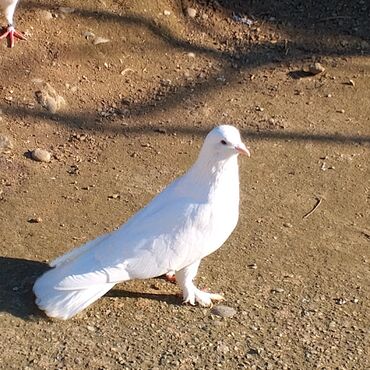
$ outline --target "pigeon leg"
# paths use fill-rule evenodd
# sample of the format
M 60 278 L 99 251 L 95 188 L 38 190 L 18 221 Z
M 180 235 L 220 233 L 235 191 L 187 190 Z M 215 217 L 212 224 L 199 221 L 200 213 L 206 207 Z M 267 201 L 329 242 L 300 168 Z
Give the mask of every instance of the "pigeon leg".
M 15 30 L 15 29 L 12 25 L 8 25 L 6 28 L 2 28 L 0 31 L 0 41 L 3 39 L 7 38 L 8 42 L 8 47 L 11 48 L 14 46 L 15 39 L 26 40 L 26 39 L 23 34 Z
M 200 259 L 192 264 L 186 267 L 181 270 L 176 272 L 176 279 L 179 285 L 183 291 L 183 299 L 184 303 L 188 303 L 194 306 L 196 302 L 201 306 L 205 307 L 212 306 L 212 301 L 219 301 L 224 299 L 223 295 L 219 294 L 205 292 L 200 290 L 194 285 L 193 280 L 197 273 L 200 262 Z
M 165 279 L 170 282 L 172 283 L 176 283 L 176 280 L 175 271 L 169 271 L 169 272 L 165 274 Z

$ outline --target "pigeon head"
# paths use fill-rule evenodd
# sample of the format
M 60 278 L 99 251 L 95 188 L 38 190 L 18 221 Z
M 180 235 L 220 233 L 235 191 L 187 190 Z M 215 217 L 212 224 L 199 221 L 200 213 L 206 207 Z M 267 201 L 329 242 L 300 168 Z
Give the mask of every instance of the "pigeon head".
M 204 142 L 203 149 L 213 156 L 219 159 L 226 159 L 232 156 L 240 154 L 244 154 L 250 157 L 250 152 L 249 150 L 242 141 L 239 130 L 233 126 L 229 125 L 222 125 L 214 128 L 207 136 Z

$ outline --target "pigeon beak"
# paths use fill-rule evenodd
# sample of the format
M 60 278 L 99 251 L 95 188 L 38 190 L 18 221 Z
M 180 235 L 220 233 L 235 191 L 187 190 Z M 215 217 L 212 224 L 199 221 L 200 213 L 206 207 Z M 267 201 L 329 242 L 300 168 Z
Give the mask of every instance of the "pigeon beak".
M 235 148 L 238 153 L 241 154 L 248 155 L 246 156 L 250 157 L 250 152 L 248 148 L 246 147 L 244 143 L 241 143 L 237 145 L 236 144 Z

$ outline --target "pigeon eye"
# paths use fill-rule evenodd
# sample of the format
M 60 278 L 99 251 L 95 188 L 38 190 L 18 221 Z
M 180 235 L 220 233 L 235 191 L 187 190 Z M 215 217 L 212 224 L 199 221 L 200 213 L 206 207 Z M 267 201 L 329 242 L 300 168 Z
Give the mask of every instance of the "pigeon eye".
M 225 140 L 221 140 L 220 143 L 224 145 L 227 145 L 227 142 Z

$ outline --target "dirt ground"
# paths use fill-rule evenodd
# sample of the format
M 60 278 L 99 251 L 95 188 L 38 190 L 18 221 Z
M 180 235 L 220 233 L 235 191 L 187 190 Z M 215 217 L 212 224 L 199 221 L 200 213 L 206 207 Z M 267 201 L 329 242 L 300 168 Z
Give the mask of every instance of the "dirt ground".
M 292 0 L 274 1 L 156 1 L 106 0 L 32 1 L 22 0 L 15 15 L 18 29 L 27 35 L 28 41 L 19 41 L 12 50 L 0 44 L 0 264 L 0 369 L 370 369 L 370 265 L 369 162 L 370 134 L 370 4 L 366 1 L 331 0 L 320 2 Z M 241 214 L 237 229 L 221 249 L 203 261 L 197 280 L 200 287 L 226 294 L 224 304 L 237 310 L 233 318 L 218 317 L 210 309 L 182 305 L 177 286 L 160 279 L 123 283 L 71 321 L 48 320 L 36 307 L 31 289 L 36 277 L 47 269 L 47 261 L 80 244 L 120 225 L 175 177 L 183 173 L 194 161 L 206 132 L 219 123 L 231 123 L 239 128 L 253 155 L 240 160 L 241 190 Z M 52 154 L 51 162 L 36 162 L 29 154 L 34 148 L 43 148 Z M 307 67 L 317 61 L 326 69 L 314 76 Z

